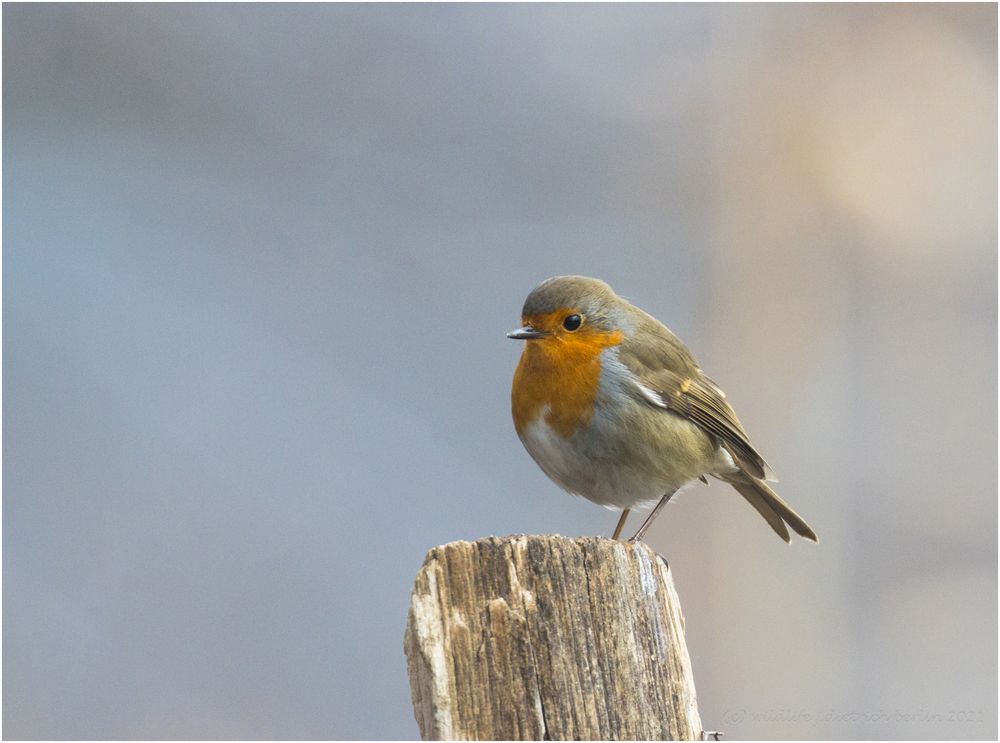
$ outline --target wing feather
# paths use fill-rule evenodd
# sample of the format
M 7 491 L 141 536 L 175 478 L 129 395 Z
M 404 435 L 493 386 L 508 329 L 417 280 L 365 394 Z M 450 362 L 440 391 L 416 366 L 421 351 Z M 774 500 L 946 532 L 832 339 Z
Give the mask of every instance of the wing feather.
M 752 476 L 763 479 L 770 474 L 768 465 L 752 445 L 747 434 L 721 389 L 703 373 L 682 343 L 666 328 L 654 320 L 659 327 L 644 328 L 648 332 L 656 332 L 661 343 L 638 346 L 623 342 L 619 357 L 622 362 L 635 376 L 640 397 L 648 403 L 687 418 L 717 439 L 730 454 L 738 467 Z M 649 348 L 658 348 L 660 353 L 650 353 Z

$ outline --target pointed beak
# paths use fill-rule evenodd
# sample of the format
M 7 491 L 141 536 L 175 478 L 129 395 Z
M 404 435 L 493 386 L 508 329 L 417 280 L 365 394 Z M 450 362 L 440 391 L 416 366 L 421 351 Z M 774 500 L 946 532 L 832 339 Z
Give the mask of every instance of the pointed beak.
M 507 333 L 507 338 L 519 340 L 528 340 L 540 338 L 547 334 L 528 325 L 517 329 Z

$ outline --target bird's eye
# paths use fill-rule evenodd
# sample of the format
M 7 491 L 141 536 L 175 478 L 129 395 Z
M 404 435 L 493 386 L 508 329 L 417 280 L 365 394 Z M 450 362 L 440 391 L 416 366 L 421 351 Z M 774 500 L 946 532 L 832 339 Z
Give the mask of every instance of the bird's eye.
M 577 314 L 573 314 L 566 317 L 563 322 L 563 327 L 569 332 L 575 331 L 582 325 L 582 317 Z

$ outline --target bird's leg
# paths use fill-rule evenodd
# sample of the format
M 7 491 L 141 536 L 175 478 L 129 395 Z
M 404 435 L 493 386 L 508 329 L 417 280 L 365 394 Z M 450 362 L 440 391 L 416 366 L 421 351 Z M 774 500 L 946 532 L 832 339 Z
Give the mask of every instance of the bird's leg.
M 622 512 L 621 516 L 614 531 L 612 538 L 614 540 L 618 540 L 620 536 L 622 530 L 626 522 L 630 509 L 626 508 Z
M 638 530 L 628 541 L 634 543 L 641 541 L 644 535 L 660 511 L 677 491 L 677 488 L 663 495 L 661 499 L 647 517 Z

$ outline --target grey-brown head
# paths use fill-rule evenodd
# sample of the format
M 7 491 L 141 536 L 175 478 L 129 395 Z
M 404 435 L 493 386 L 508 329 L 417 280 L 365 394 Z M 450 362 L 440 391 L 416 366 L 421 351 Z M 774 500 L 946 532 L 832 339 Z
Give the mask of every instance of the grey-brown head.
M 628 312 L 630 305 L 616 295 L 608 284 L 598 279 L 580 276 L 561 276 L 547 279 L 530 292 L 521 311 L 523 327 L 508 334 L 510 338 L 528 340 L 568 332 L 575 332 L 585 327 L 589 330 L 606 333 L 631 327 Z

